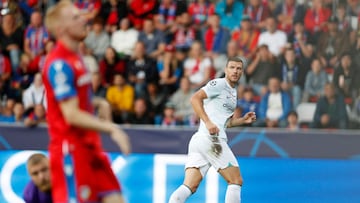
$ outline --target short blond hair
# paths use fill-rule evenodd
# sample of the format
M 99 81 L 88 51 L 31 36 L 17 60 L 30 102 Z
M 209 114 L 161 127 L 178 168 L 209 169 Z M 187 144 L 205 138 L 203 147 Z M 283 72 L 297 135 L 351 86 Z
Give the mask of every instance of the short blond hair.
M 47 10 L 45 18 L 45 25 L 48 31 L 56 38 L 57 38 L 58 30 L 62 23 L 61 17 L 63 9 L 72 5 L 74 4 L 69 0 L 60 0 L 57 4 Z

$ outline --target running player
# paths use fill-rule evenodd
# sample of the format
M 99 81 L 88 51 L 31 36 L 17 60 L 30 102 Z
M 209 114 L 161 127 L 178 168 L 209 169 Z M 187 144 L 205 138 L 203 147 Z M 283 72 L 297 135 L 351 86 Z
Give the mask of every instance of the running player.
M 62 0 L 47 11 L 45 22 L 48 30 L 57 40 L 55 49 L 46 57 L 43 73 L 43 78 L 48 104 L 48 122 L 50 138 L 49 150 L 50 156 L 50 165 L 52 185 L 52 195 L 54 203 L 73 203 L 94 202 L 113 203 L 124 202 L 119 183 L 111 168 L 108 158 L 103 152 L 98 131 L 109 134 L 125 155 L 131 152 L 127 134 L 110 121 L 97 119 L 93 113 L 91 98 L 91 76 L 84 64 L 81 57 L 77 52 L 79 43 L 86 37 L 86 20 L 70 0 Z
M 183 203 L 191 194 L 195 193 L 197 188 L 211 166 L 217 170 L 228 183 L 225 199 L 225 203 L 240 203 L 242 181 L 238 163 L 233 153 L 227 143 L 227 136 L 225 132 L 226 128 L 252 123 L 256 120 L 256 116 L 254 112 L 249 112 L 242 117 L 236 108 L 237 94 L 237 89 L 236 87 L 245 67 L 246 61 L 240 57 L 234 57 L 228 59 L 225 69 L 225 78 L 221 78 L 212 80 L 194 94 L 190 100 L 194 110 L 201 119 L 199 128 L 190 141 L 188 151 L 188 159 L 185 168 L 185 178 L 183 184 L 178 189 L 174 191 L 170 198 L 169 203 Z

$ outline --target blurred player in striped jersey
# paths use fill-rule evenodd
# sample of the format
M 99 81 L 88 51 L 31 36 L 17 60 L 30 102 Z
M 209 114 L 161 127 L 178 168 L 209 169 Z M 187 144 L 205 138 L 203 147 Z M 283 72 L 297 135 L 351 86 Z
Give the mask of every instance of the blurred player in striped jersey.
M 87 202 L 120 203 L 124 202 L 118 181 L 110 166 L 108 158 L 103 152 L 100 138 L 98 131 L 109 134 L 125 155 L 130 152 L 130 146 L 127 134 L 120 129 L 113 123 L 107 120 L 100 120 L 94 116 L 91 89 L 91 76 L 84 64 L 80 55 L 77 51 L 79 43 L 86 37 L 86 20 L 70 0 L 62 0 L 47 11 L 45 22 L 48 30 L 57 40 L 55 48 L 49 54 L 46 59 L 43 72 L 43 79 L 46 90 L 48 109 L 47 113 L 50 138 L 49 150 L 52 187 L 52 195 L 54 203 L 83 203 Z
M 227 143 L 226 128 L 252 123 L 256 120 L 256 116 L 254 112 L 249 112 L 240 118 L 240 111 L 236 110 L 237 96 L 237 85 L 246 65 L 246 61 L 241 57 L 233 57 L 228 59 L 225 69 L 225 78 L 220 78 L 212 80 L 194 94 L 190 100 L 194 110 L 200 118 L 200 125 L 198 131 L 193 135 L 188 148 L 188 159 L 185 168 L 185 178 L 183 183 L 170 197 L 169 203 L 183 203 L 191 194 L 195 193 L 197 188 L 211 166 L 215 168 L 222 177 L 227 181 L 228 185 L 225 198 L 225 203 L 239 203 L 241 200 L 241 188 L 243 181 L 240 172 L 237 160 Z

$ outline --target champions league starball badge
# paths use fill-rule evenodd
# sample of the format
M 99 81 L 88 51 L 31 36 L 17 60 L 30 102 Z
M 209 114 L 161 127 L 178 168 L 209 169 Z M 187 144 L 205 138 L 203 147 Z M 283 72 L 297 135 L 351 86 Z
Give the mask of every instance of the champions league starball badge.
M 218 83 L 214 80 L 212 80 L 212 82 L 211 80 L 209 84 L 212 86 L 214 86 Z

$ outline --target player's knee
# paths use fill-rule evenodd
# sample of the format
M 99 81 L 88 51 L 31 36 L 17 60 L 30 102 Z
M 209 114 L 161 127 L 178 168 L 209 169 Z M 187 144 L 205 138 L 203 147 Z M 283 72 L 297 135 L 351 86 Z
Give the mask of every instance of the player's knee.
M 228 184 L 234 184 L 242 186 L 243 182 L 243 180 L 241 176 L 236 176 L 238 177 L 235 177 L 228 181 Z
M 197 191 L 199 184 L 194 184 L 190 185 L 184 185 L 190 189 L 191 193 L 195 193 Z

